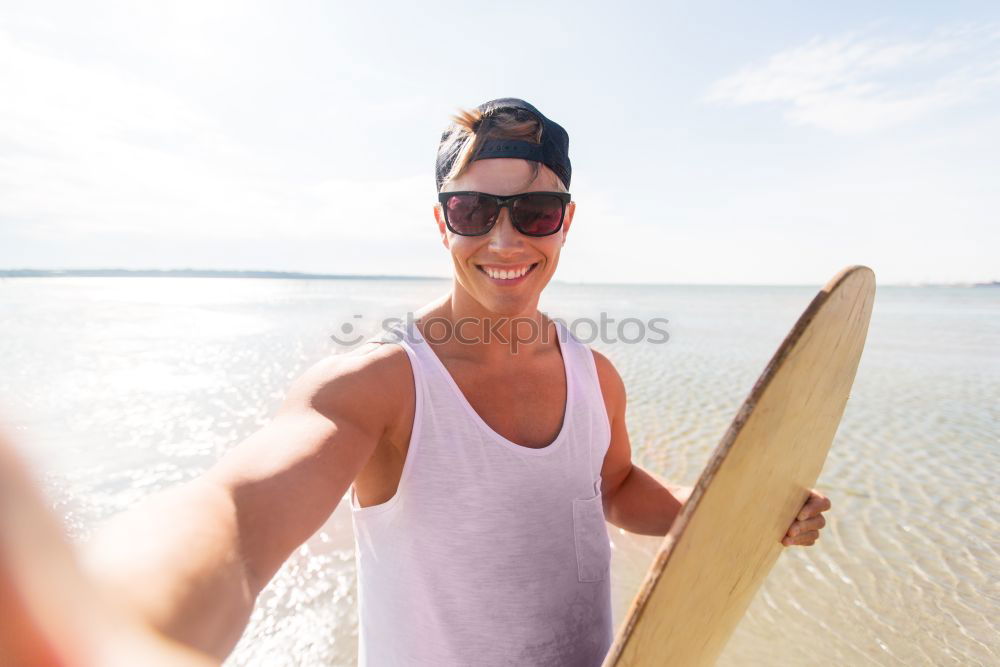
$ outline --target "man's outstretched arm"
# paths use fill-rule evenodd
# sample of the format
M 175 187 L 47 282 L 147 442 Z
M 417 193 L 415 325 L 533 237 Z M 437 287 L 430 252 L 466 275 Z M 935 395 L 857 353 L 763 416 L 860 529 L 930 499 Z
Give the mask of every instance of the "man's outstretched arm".
M 192 481 L 154 495 L 136 507 L 110 519 L 83 548 L 83 563 L 88 574 L 124 606 L 165 636 L 221 659 L 229 654 L 244 631 L 257 596 L 291 553 L 323 525 L 369 458 L 400 408 L 396 402 L 412 381 L 408 364 L 388 346 L 382 351 L 338 356 L 315 365 L 294 383 L 273 421 L 228 452 L 208 473 Z

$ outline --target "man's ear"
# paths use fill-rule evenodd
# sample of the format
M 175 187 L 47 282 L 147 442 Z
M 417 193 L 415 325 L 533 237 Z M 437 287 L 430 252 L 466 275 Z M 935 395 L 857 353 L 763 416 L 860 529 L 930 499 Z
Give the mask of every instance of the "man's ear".
M 438 227 L 442 243 L 446 249 L 450 250 L 450 246 L 448 238 L 447 229 L 444 218 L 443 210 L 440 203 L 434 205 L 434 214 Z
M 562 240 L 562 245 L 564 245 L 575 213 L 575 202 L 571 201 L 567 205 L 564 216 L 562 232 L 563 237 Z

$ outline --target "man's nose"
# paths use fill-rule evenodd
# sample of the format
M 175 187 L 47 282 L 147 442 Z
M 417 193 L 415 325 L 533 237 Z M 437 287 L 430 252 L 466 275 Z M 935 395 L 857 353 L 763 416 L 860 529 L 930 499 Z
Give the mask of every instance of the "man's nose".
M 523 235 L 514 228 L 508 207 L 503 207 L 495 224 L 490 233 L 490 247 L 495 250 L 518 249 L 523 245 L 524 240 Z

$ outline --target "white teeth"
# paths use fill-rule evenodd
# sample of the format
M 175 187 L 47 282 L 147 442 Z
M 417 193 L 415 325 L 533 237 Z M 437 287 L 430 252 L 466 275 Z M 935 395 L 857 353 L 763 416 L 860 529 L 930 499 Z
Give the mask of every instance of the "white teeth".
M 486 267 L 481 267 L 491 278 L 508 280 L 518 278 L 524 275 L 531 269 L 533 265 L 530 265 L 516 271 L 508 270 L 497 270 Z

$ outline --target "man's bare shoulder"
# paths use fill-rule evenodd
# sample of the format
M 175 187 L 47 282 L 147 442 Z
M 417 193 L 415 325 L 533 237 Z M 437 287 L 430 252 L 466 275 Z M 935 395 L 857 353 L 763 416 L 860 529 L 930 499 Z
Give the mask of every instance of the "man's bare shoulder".
M 412 401 L 414 392 L 412 369 L 406 352 L 401 346 L 387 343 L 366 343 L 351 351 L 323 358 L 312 365 L 291 385 L 284 406 L 314 409 L 324 415 L 366 414 L 372 417 L 389 417 L 397 413 L 401 407 Z

